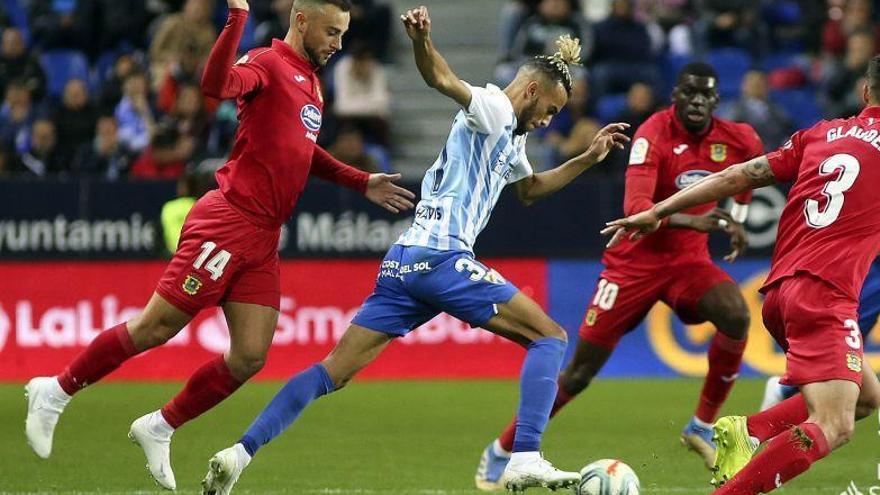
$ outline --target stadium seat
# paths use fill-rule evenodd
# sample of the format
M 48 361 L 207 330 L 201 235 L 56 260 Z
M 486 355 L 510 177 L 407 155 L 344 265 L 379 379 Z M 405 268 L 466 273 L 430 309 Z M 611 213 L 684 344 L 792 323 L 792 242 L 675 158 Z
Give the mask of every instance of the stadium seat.
M 707 61 L 713 66 L 718 73 L 719 77 L 719 91 L 723 99 L 736 97 L 739 93 L 742 80 L 747 71 L 752 68 L 752 59 L 748 52 L 741 49 L 733 48 L 725 48 L 711 51 L 708 55 Z
M 663 93 L 667 94 L 671 93 L 672 88 L 676 85 L 676 81 L 678 73 L 683 67 L 694 60 L 693 57 L 685 55 L 676 55 L 666 54 L 660 58 L 660 70 L 663 83 Z
M 65 85 L 67 81 L 74 78 L 78 78 L 88 82 L 90 80 L 89 75 L 89 66 L 86 57 L 82 52 L 75 50 L 51 50 L 43 53 L 40 57 L 40 62 L 47 78 L 47 89 L 50 96 L 57 98 L 61 96 Z
M 102 53 L 97 59 L 93 65 L 90 72 L 90 82 L 89 86 L 92 91 L 98 91 L 109 77 L 112 71 L 114 63 L 119 55 L 115 50 L 111 50 Z
M 816 102 L 816 97 L 813 91 L 805 89 L 788 89 L 771 91 L 771 100 L 782 106 L 792 120 L 796 128 L 801 129 L 810 127 L 822 118 L 822 113 Z
M 766 54 L 761 61 L 761 69 L 766 72 L 771 72 L 775 70 L 782 69 L 798 65 L 800 55 L 797 53 L 789 51 L 779 51 Z
M 13 26 L 21 30 L 26 43 L 30 46 L 30 31 L 27 12 L 20 0 L 3 0 L 2 7 L 8 15 Z
M 617 94 L 611 94 L 603 96 L 598 100 L 596 110 L 598 119 L 604 124 L 609 123 L 621 113 L 622 113 L 626 106 L 627 101 L 627 97 L 626 93 L 621 93 Z

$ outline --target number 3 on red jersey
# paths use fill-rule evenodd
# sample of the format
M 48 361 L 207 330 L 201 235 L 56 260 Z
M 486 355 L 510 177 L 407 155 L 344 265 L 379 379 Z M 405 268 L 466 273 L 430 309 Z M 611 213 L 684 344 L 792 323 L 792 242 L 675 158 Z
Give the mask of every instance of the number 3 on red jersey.
M 209 260 L 205 262 L 215 249 L 217 247 L 216 243 L 207 240 L 201 247 L 202 252 L 196 259 L 193 264 L 194 268 L 198 269 L 202 268 L 203 263 L 205 268 L 211 275 L 211 279 L 216 281 L 221 277 L 226 266 L 231 258 L 231 254 L 225 250 L 221 250 Z
M 837 220 L 843 207 L 844 199 L 844 193 L 852 187 L 860 172 L 860 162 L 850 154 L 835 154 L 822 162 L 819 167 L 819 174 L 823 176 L 839 172 L 838 176 L 825 184 L 822 193 L 827 199 L 827 204 L 824 210 L 820 210 L 820 201 L 808 198 L 805 202 L 804 212 L 808 226 L 818 229 L 827 227 Z

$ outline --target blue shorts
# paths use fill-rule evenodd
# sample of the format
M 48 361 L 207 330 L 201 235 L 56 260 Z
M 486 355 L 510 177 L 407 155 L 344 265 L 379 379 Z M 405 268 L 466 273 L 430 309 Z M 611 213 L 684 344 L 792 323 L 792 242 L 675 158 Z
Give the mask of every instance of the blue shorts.
M 880 313 L 880 257 L 872 265 L 865 279 L 860 296 L 859 307 L 859 326 L 863 335 L 867 335 L 876 324 Z
M 476 261 L 470 253 L 463 251 L 440 251 L 417 246 L 405 246 L 394 244 L 382 262 L 374 291 L 366 300 L 351 323 L 376 331 L 401 337 L 431 319 L 441 312 L 445 312 L 474 326 L 484 326 L 497 312 L 497 304 L 506 303 L 518 292 L 517 288 L 495 271 Z

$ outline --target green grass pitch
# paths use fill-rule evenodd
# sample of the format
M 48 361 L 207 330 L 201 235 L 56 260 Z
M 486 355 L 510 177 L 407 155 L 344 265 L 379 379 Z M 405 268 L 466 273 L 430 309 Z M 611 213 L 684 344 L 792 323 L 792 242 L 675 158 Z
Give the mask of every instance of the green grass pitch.
M 293 427 L 260 452 L 243 476 L 235 493 L 348 494 L 414 494 L 419 495 L 476 494 L 471 481 L 481 450 L 515 410 L 517 384 L 512 381 L 473 382 L 360 382 L 313 404 Z M 59 423 L 52 459 L 41 461 L 27 447 L 23 431 L 25 405 L 20 384 L 0 384 L 0 493 L 162 493 L 147 476 L 141 452 L 125 438 L 132 419 L 161 405 L 181 386 L 177 384 L 107 383 L 89 388 L 74 400 Z M 544 445 L 545 456 L 561 468 L 578 469 L 590 461 L 606 457 L 619 458 L 630 464 L 641 478 L 643 494 L 709 494 L 708 473 L 695 456 L 678 445 L 678 433 L 692 412 L 701 381 L 683 380 L 600 380 L 561 413 L 549 426 Z M 247 385 L 218 407 L 182 428 L 173 438 L 172 459 L 180 493 L 196 493 L 210 455 L 234 442 L 279 387 L 279 383 L 255 383 Z M 779 493 L 839 495 L 853 479 L 866 495 L 877 482 L 880 440 L 876 416 L 860 422 L 855 439 Z M 750 412 L 758 406 L 763 389 L 763 380 L 742 380 L 737 386 L 724 412 Z

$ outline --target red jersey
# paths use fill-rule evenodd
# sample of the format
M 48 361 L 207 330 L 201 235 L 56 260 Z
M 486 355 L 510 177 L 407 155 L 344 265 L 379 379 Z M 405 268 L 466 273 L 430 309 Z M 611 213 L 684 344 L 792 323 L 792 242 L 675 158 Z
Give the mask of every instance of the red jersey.
M 232 206 L 254 224 L 267 228 L 279 228 L 290 215 L 310 173 L 364 192 L 369 174 L 338 162 L 315 143 L 322 124 L 323 99 L 315 65 L 298 55 L 288 44 L 276 39 L 271 46 L 252 50 L 233 65 L 237 47 L 247 19 L 247 10 L 230 9 L 229 18 L 208 59 L 202 79 L 203 92 L 212 98 L 237 98 L 239 125 L 235 143 L 228 162 L 215 174 L 222 194 Z
M 651 208 L 654 204 L 671 196 L 680 190 L 713 173 L 763 154 L 762 142 L 751 126 L 714 117 L 708 130 L 699 135 L 687 131 L 676 117 L 674 105 L 667 109 L 656 112 L 638 128 L 634 136 L 626 176 L 626 187 L 624 203 L 624 215 L 628 216 Z M 642 272 L 662 269 L 676 263 L 710 260 L 707 234 L 688 229 L 668 228 L 664 225 L 660 230 L 635 242 L 624 239 L 619 245 L 605 251 L 602 261 L 605 265 L 616 269 Z M 703 214 L 714 208 L 717 203 L 706 203 L 681 212 L 693 215 Z M 737 202 L 745 204 L 751 200 L 751 191 L 736 197 Z
M 857 299 L 871 263 L 877 256 L 880 243 L 880 210 L 877 206 L 878 190 L 880 183 L 880 106 L 867 107 L 856 117 L 820 122 L 808 130 L 799 131 L 781 148 L 767 155 L 774 176 L 778 182 L 794 181 L 781 217 L 769 276 L 762 290 L 784 278 L 802 271 L 819 277 L 836 287 L 852 298 Z

